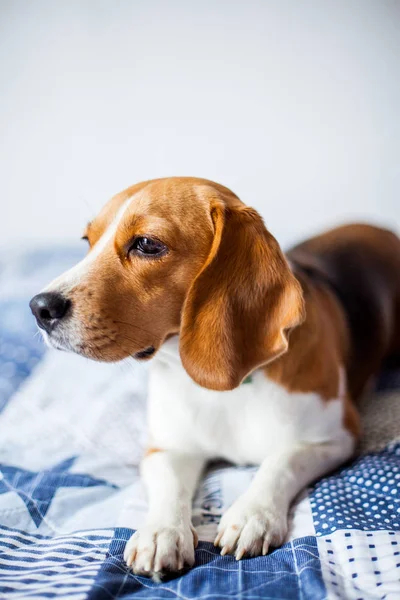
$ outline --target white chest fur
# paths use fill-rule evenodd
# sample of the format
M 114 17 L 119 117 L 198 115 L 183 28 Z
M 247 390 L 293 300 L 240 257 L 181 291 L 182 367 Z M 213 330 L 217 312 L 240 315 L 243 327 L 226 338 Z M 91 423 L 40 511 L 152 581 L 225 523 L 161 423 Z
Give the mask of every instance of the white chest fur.
M 291 393 L 265 376 L 261 370 L 253 373 L 250 383 L 244 383 L 237 389 L 227 392 L 210 391 L 197 385 L 186 373 L 179 358 L 177 337 L 167 342 L 152 362 L 150 371 L 149 404 L 149 422 L 150 444 L 157 447 L 198 454 L 208 458 L 223 458 L 239 464 L 248 463 L 258 464 L 272 452 L 297 443 L 324 443 L 338 438 L 343 431 L 343 402 L 341 397 L 325 402 L 315 393 Z

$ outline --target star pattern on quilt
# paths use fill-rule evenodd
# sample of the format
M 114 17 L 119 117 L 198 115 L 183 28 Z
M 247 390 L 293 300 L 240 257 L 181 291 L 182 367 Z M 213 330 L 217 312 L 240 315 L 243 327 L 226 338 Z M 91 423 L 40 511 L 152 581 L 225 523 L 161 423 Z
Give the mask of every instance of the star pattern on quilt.
M 69 472 L 77 457 L 73 456 L 59 463 L 52 468 L 37 472 L 10 465 L 0 464 L 0 494 L 15 492 L 24 502 L 35 525 L 39 527 L 47 512 L 58 489 L 75 487 L 84 488 L 96 486 L 106 486 L 117 490 L 116 485 L 110 483 L 103 479 L 96 478 L 88 474 L 74 473 Z

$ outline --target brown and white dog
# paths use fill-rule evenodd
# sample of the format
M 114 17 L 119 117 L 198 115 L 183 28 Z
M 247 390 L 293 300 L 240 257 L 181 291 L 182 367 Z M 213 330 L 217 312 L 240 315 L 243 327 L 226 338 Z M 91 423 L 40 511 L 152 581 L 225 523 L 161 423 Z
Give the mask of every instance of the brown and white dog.
M 31 308 L 49 345 L 103 361 L 116 361 L 132 355 L 142 361 L 154 356 L 150 371 L 148 416 L 151 442 L 141 468 L 149 499 L 147 524 L 133 535 L 126 546 L 125 559 L 136 573 L 158 578 L 193 564 L 197 537 L 191 522 L 191 500 L 202 470 L 209 459 L 222 458 L 240 464 L 249 463 L 261 465 L 248 490 L 229 509 L 222 518 L 215 544 L 238 558 L 266 553 L 271 546 L 280 546 L 287 533 L 287 513 L 291 502 L 302 488 L 347 460 L 353 453 L 359 431 L 359 418 L 354 402 L 385 361 L 400 359 L 400 241 L 392 232 L 366 225 L 346 225 L 294 247 L 285 257 L 255 210 L 244 205 L 231 191 L 210 181 L 192 178 L 168 178 L 137 184 L 114 197 L 87 227 L 84 236 L 90 244 L 89 255 L 32 299 Z

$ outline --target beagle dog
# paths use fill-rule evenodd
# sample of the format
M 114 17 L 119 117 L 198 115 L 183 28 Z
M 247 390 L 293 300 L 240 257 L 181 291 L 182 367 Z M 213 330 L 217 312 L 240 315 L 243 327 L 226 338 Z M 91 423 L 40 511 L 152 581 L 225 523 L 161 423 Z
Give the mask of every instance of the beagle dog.
M 340 227 L 296 246 L 285 256 L 257 212 L 242 203 L 229 189 L 207 180 L 194 178 L 168 178 L 138 183 L 112 198 L 83 233 L 90 250 L 81 262 L 48 285 L 29 303 L 48 345 L 101 361 L 116 361 L 132 356 L 142 361 L 151 359 L 148 404 L 150 443 L 142 463 L 142 476 L 148 495 L 147 523 L 127 542 L 124 559 L 135 573 L 159 579 L 193 565 L 197 536 L 191 521 L 191 502 L 199 478 L 207 462 L 218 457 L 239 464 L 260 465 L 251 484 L 222 517 L 215 542 L 223 554 L 234 554 L 236 559 L 263 554 L 286 540 L 288 507 L 301 489 L 352 457 L 360 428 L 355 402 L 386 360 L 400 361 L 400 240 L 392 232 L 363 224 Z

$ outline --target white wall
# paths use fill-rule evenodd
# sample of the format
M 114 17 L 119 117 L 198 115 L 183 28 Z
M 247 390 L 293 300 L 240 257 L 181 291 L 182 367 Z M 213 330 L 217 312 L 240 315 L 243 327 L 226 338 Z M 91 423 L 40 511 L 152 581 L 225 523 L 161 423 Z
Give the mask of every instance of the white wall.
M 385 223 L 400 230 L 400 2 L 395 0 L 275 0 L 179 1 L 165 0 L 0 0 L 0 242 L 25 245 L 78 239 L 84 224 L 111 195 L 136 181 L 167 175 L 199 175 L 229 185 L 246 202 L 259 208 L 272 231 L 284 245 L 326 226 L 354 218 Z

